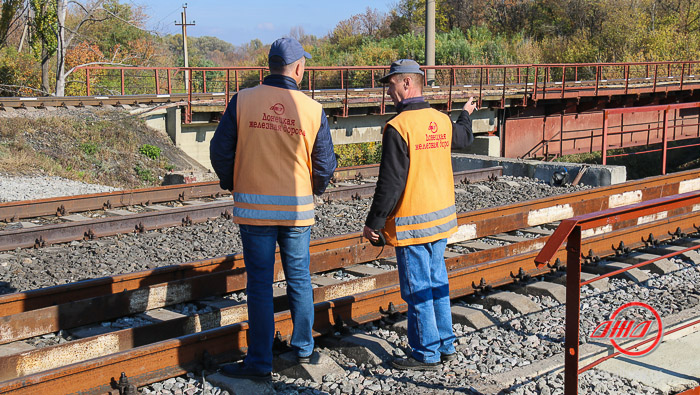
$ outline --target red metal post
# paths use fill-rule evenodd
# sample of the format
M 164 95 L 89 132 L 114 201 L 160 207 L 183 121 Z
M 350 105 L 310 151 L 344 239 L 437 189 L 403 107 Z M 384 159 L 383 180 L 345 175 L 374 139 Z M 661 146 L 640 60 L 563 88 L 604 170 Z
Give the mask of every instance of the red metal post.
M 605 109 L 603 115 L 604 119 L 603 123 L 602 138 L 602 145 L 601 149 L 602 157 L 602 164 L 605 165 L 607 164 L 607 154 L 608 132 L 608 120 L 609 114 Z
M 480 74 L 479 91 L 478 108 L 481 108 L 482 102 L 482 95 L 483 77 L 483 67 L 481 67 L 480 70 Z
M 501 103 L 501 107 L 502 109 L 505 108 L 505 100 L 506 84 L 506 80 L 507 70 L 505 66 L 503 69 L 503 85 Z
M 374 71 L 372 68 L 371 73 L 371 88 L 374 88 L 375 86 L 375 82 Z
M 342 69 L 340 71 L 341 88 L 342 89 L 344 89 L 344 73 Z
M 565 344 L 565 394 L 572 395 L 578 394 L 579 339 L 580 323 L 580 290 L 581 266 L 580 262 L 581 248 L 581 228 L 578 224 L 573 229 L 569 235 L 567 241 L 567 268 L 566 309 Z
M 263 78 L 263 69 L 260 69 L 259 72 L 259 84 L 262 84 Z
M 90 96 L 91 95 L 90 78 L 90 69 L 88 68 L 85 69 L 86 73 L 86 96 Z
M 562 69 L 562 88 L 561 97 L 563 100 L 565 93 L 565 78 L 566 66 L 563 66 Z
M 206 70 L 202 70 L 203 80 L 203 93 L 207 93 L 207 89 L 206 74 Z
M 529 71 L 530 67 L 528 65 L 526 68 L 525 85 L 523 101 L 523 106 L 526 106 L 527 104 L 528 82 L 529 84 Z
M 653 88 L 653 93 L 657 92 L 656 91 L 657 80 L 658 70 L 658 64 L 656 64 L 655 67 L 654 77 Z
M 385 108 L 386 90 L 386 84 L 382 84 L 382 98 L 380 110 L 380 115 L 384 115 L 385 113 Z
M 682 66 L 681 76 L 680 85 L 680 90 L 683 90 L 684 77 L 685 69 L 685 63 L 683 63 Z
M 545 79 L 543 85 L 543 93 L 542 98 L 545 99 L 546 97 L 546 92 L 547 84 L 549 81 L 549 77 L 550 67 L 546 67 L 545 70 Z
M 190 124 L 192 121 L 192 89 L 193 91 L 192 82 L 192 74 L 191 70 L 188 74 L 187 72 L 188 80 L 188 99 L 186 108 L 185 121 L 186 124 Z
M 345 96 L 343 112 L 343 116 L 347 118 L 349 111 L 348 107 L 349 85 L 348 83 L 345 83 Z M 341 84 L 344 82 L 343 77 L 343 72 L 341 69 Z M 349 74 L 349 70 L 348 73 L 346 74 Z
M 538 66 L 535 66 L 534 86 L 533 93 L 533 100 L 536 101 L 537 101 L 537 93 L 538 75 Z
M 454 68 L 450 68 L 451 74 L 450 82 L 451 80 L 451 82 L 449 86 L 449 90 L 447 107 L 448 115 L 452 108 L 452 91 L 454 76 Z
M 167 78 L 168 90 L 168 94 L 172 94 L 171 76 L 171 70 L 169 69 L 167 69 Z
M 226 72 L 225 92 L 225 109 L 226 109 L 230 100 L 230 69 L 227 69 Z
M 595 92 L 595 96 L 597 96 L 598 95 L 599 83 L 602 70 L 601 67 L 603 66 L 596 66 L 596 73 Z
M 662 159 L 662 175 L 666 175 L 667 148 L 668 142 L 668 136 L 667 132 L 668 126 L 667 124 L 669 108 L 665 108 L 663 115 L 663 133 L 662 138 L 663 142 Z
M 158 95 L 160 90 L 159 87 L 160 89 L 158 74 L 158 68 L 155 68 L 154 72 L 155 84 L 156 95 Z
M 236 92 L 240 91 L 239 90 L 238 72 L 238 70 L 235 70 L 234 72 L 235 84 L 236 88 Z
M 629 65 L 625 65 L 625 96 L 628 92 L 629 78 Z
M 124 96 L 125 94 L 124 76 L 124 69 L 122 68 L 120 69 L 121 81 L 121 95 Z

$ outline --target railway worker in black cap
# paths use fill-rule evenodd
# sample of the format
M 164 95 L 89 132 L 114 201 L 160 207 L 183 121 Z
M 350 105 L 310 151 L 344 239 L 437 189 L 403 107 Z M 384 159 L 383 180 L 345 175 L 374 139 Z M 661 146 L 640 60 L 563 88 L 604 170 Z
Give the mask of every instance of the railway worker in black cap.
M 273 280 L 276 244 L 278 244 L 287 286 L 287 293 L 294 328 L 290 343 L 301 362 L 307 362 L 313 351 L 312 325 L 314 321 L 313 295 L 309 269 L 310 259 L 310 227 L 314 222 L 314 195 L 321 195 L 325 190 L 337 165 L 327 119 L 322 106 L 297 89 L 304 75 L 306 58 L 311 58 L 298 41 L 291 38 L 280 38 L 272 44 L 269 53 L 269 74 L 258 87 L 241 90 L 232 98 L 210 143 L 210 158 L 222 189 L 232 191 L 234 198 L 234 221 L 239 225 L 247 274 L 248 336 L 248 354 L 242 363 L 222 367 L 222 373 L 232 377 L 266 380 L 271 378 L 274 329 L 272 284 Z
M 444 259 L 447 238 L 457 230 L 457 224 L 450 148 L 462 148 L 472 144 L 473 136 L 470 115 L 475 108 L 473 98 L 469 98 L 455 123 L 446 115 L 430 107 L 422 95 L 424 73 L 414 60 L 402 59 L 392 63 L 388 74 L 381 78 L 380 82 L 388 84 L 388 92 L 396 107 L 397 115 L 390 119 L 384 128 L 379 176 L 372 204 L 363 229 L 364 236 L 376 245 L 384 242 L 395 246 L 402 299 L 408 304 L 408 340 L 413 352 L 406 358 L 395 359 L 391 365 L 398 369 L 437 370 L 440 363 L 454 358 L 455 352 L 449 293 L 449 285 Z

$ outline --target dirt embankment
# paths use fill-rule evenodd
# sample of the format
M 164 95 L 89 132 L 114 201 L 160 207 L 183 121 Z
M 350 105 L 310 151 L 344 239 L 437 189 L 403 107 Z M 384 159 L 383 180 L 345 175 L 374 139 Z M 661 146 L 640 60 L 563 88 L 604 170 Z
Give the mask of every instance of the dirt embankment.
M 48 110 L 0 112 L 0 173 L 20 175 L 52 175 L 74 180 L 123 188 L 136 188 L 160 185 L 165 174 L 170 171 L 206 171 L 172 143 L 167 135 L 146 126 L 142 120 L 124 110 L 80 108 Z

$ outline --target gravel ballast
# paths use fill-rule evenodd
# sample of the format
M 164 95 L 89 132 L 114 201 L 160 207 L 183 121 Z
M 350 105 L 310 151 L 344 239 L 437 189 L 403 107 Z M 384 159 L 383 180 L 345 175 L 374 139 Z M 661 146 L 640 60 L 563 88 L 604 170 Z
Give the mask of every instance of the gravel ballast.
M 499 325 L 479 331 L 457 324 L 453 325 L 457 338 L 458 358 L 435 372 L 399 371 L 391 368 L 387 361 L 379 365 L 359 364 L 334 349 L 317 348 L 332 357 L 345 371 L 345 377 L 327 377 L 320 383 L 273 374 L 273 386 L 279 394 L 449 394 L 480 393 L 479 389 L 490 384 L 493 376 L 562 354 L 564 306 L 549 297 L 529 296 L 534 302 L 544 306 L 542 311 L 524 316 L 496 307 L 487 310 Z M 126 234 L 89 241 L 73 242 L 40 249 L 20 249 L 0 254 L 0 293 L 20 291 L 219 256 L 239 252 L 241 248 L 238 230 L 232 221 L 221 218 L 192 226 L 170 228 L 138 234 Z M 602 293 L 586 286 L 582 291 L 582 342 L 587 342 L 586 335 L 622 303 L 634 300 L 652 300 L 663 301 L 657 308 L 662 316 L 697 306 L 700 280 L 700 270 L 692 262 L 679 258 L 674 258 L 681 270 L 662 276 L 651 274 L 651 280 L 644 284 L 638 284 L 622 279 L 610 279 L 611 291 Z M 457 208 L 461 212 L 576 191 L 586 187 L 553 187 L 527 179 L 502 177 L 520 184 L 519 189 L 499 181 L 479 183 L 492 191 L 486 193 L 472 185 L 457 186 Z M 316 208 L 316 224 L 312 229 L 312 238 L 326 237 L 360 231 L 372 199 L 322 204 Z M 651 394 L 661 393 L 652 388 L 595 369 L 580 375 L 581 393 L 600 394 L 638 393 Z M 201 375 L 191 373 L 186 376 L 155 383 L 140 389 L 141 393 L 156 394 L 227 394 L 205 381 Z M 525 394 L 562 394 L 564 381 L 562 373 L 552 373 L 530 380 L 522 380 L 502 389 L 502 393 Z M 363 325 L 349 330 L 382 337 L 395 347 L 397 356 L 407 349 L 407 338 L 387 324 L 379 322 Z M 452 303 L 481 308 L 481 296 L 468 296 Z M 193 310 L 187 305 L 181 305 L 182 312 Z
M 22 291 L 95 278 L 120 274 L 237 253 L 242 250 L 238 228 L 231 220 L 221 218 L 190 226 L 168 228 L 142 233 L 125 234 L 88 241 L 75 241 L 39 249 L 20 249 L 0 253 L 0 294 Z M 456 196 L 458 212 L 462 212 L 565 193 L 585 189 L 585 186 L 551 187 L 544 183 L 525 178 L 502 177 L 502 179 L 517 182 L 521 187 L 515 188 L 502 181 L 480 182 L 492 191 L 486 194 L 474 185 L 458 185 Z M 312 239 L 361 232 L 372 199 L 362 199 L 322 204 L 316 207 L 316 223 L 312 228 Z M 13 193 L 28 195 L 34 186 L 18 182 Z M 44 188 L 48 191 L 64 191 L 61 180 L 56 180 L 55 184 Z M 0 193 L 0 199 L 9 198 L 3 188 Z

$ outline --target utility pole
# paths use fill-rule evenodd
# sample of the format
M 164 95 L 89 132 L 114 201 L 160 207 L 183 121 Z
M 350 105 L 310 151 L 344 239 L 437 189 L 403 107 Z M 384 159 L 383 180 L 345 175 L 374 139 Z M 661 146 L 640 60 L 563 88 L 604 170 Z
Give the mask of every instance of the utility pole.
M 187 34 L 187 26 L 194 26 L 196 21 L 192 21 L 192 23 L 187 23 L 186 12 L 187 6 L 187 2 L 182 6 L 183 10 L 181 13 L 181 23 L 178 24 L 175 20 L 175 26 L 182 26 L 183 45 L 184 61 L 184 66 L 185 68 L 189 67 L 188 62 L 188 57 Z M 189 89 L 189 71 L 185 69 L 185 86 L 187 92 Z
M 426 17 L 425 52 L 426 66 L 435 66 L 435 24 L 436 0 L 426 0 Z M 428 85 L 433 85 L 435 78 L 435 69 L 428 69 L 426 72 L 426 81 Z

